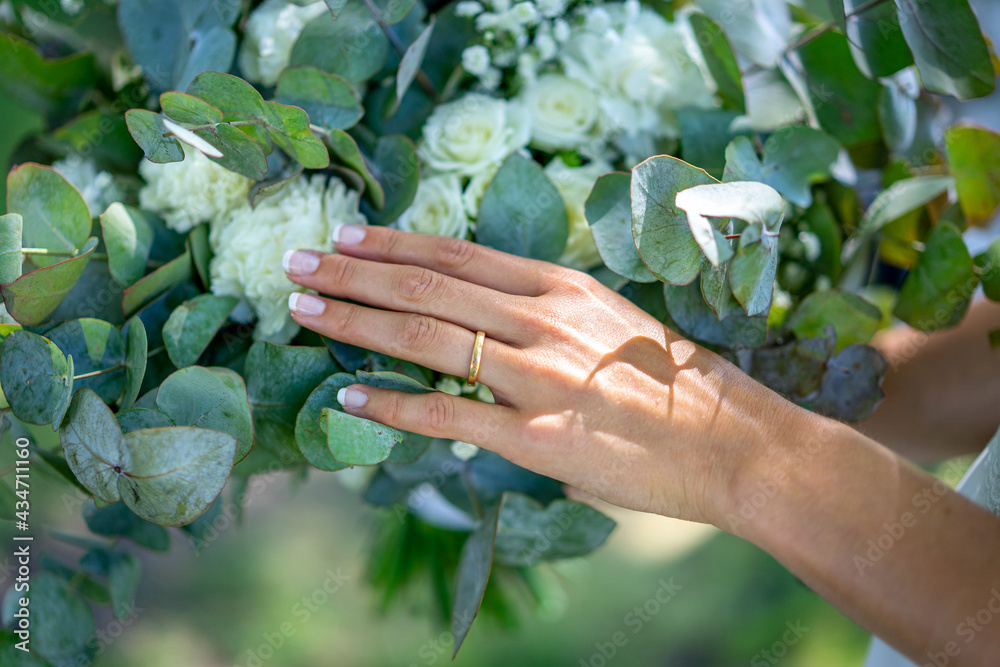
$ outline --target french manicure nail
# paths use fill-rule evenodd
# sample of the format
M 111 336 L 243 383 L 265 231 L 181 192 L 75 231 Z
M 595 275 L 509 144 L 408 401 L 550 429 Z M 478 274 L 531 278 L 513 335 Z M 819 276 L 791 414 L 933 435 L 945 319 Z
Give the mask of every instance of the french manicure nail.
M 325 304 L 324 300 L 316 296 L 310 294 L 299 292 L 292 292 L 289 296 L 288 303 L 290 310 L 296 313 L 308 316 L 315 316 L 321 314 L 325 308 Z
M 314 254 L 293 249 L 287 251 L 284 255 L 282 261 L 282 267 L 286 273 L 301 274 L 310 274 L 316 271 L 320 263 L 320 259 Z
M 360 390 L 348 387 L 343 387 L 338 391 L 337 398 L 338 402 L 345 408 L 358 408 L 364 406 L 368 400 L 367 394 Z
M 336 226 L 331 234 L 331 238 L 334 243 L 344 246 L 353 245 L 361 242 L 365 236 L 366 231 L 364 225 L 350 225 L 342 223 Z

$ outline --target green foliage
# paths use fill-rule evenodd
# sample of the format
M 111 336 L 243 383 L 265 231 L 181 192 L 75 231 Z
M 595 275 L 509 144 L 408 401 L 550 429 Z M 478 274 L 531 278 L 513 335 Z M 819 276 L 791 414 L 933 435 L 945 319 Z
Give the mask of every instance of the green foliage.
M 60 422 L 67 408 L 73 383 L 71 369 L 61 350 L 49 339 L 27 331 L 17 330 L 6 336 L 0 348 L 0 380 L 6 400 L 17 418 L 30 423 L 42 425 Z
M 971 126 L 954 126 L 945 133 L 945 139 L 950 170 L 955 179 L 958 199 L 967 220 L 973 225 L 989 221 L 1000 205 L 1000 135 L 985 129 Z
M 973 261 L 958 230 L 950 224 L 940 224 L 932 231 L 926 242 L 924 251 L 901 288 L 894 314 L 915 328 L 922 331 L 932 331 L 953 326 L 961 320 L 967 310 L 978 281 L 973 269 Z
M 122 204 L 116 203 L 110 206 L 105 213 L 100 216 L 100 225 L 108 257 L 109 270 L 116 281 L 125 286 L 130 286 L 145 275 L 146 266 L 153 240 L 153 231 L 146 219 L 141 213 L 135 214 Z
M 196 363 L 226 321 L 229 314 L 239 301 L 234 297 L 222 297 L 211 294 L 202 294 L 182 304 L 174 309 L 163 328 L 164 343 L 168 354 L 174 365 L 180 368 Z
M 72 254 L 80 250 L 88 238 L 91 227 L 90 213 L 80 192 L 60 174 L 49 167 L 30 163 L 14 168 L 7 177 L 8 203 L 8 212 L 20 214 L 23 220 L 22 244 L 27 247 L 38 248 Z M 40 267 L 59 261 L 43 257 L 34 262 Z
M 512 566 L 530 566 L 544 560 L 553 560 L 584 555 L 593 551 L 602 545 L 616 525 L 614 521 L 588 505 L 564 499 L 554 501 L 548 507 L 544 507 L 533 499 L 520 493 L 505 494 L 502 501 L 497 528 L 495 548 L 495 558 L 499 563 Z M 542 534 L 549 539 L 540 540 Z
M 707 66 L 719 89 L 719 95 L 725 108 L 745 112 L 745 97 L 738 63 L 727 38 L 720 25 L 705 15 L 695 13 L 690 16 L 691 26 L 698 38 L 698 42 Z
M 632 219 L 630 205 L 630 175 L 620 172 L 613 172 L 600 177 L 595 184 L 585 204 L 585 213 L 598 250 L 606 266 L 619 275 L 637 282 L 654 282 L 656 278 L 643 263 L 638 253 L 632 235 Z
M 365 112 L 358 94 L 348 81 L 339 76 L 327 73 L 315 67 L 306 65 L 288 68 L 282 71 L 277 84 L 276 99 L 280 103 L 299 107 L 306 111 L 312 123 L 327 130 L 345 130 L 355 125 Z
M 484 192 L 479 208 L 477 239 L 479 243 L 513 254 L 553 262 L 563 253 L 568 237 L 568 217 L 562 197 L 537 163 L 516 153 L 507 158 Z

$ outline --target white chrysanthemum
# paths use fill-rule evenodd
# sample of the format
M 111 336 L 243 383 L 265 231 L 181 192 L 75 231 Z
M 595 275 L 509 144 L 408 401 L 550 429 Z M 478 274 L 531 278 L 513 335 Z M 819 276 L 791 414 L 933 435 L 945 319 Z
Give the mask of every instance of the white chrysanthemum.
M 473 175 L 494 163 L 502 162 L 507 156 L 526 145 L 530 137 L 529 120 L 521 105 L 480 94 L 471 93 L 451 103 L 438 106 L 425 123 L 419 150 L 421 158 L 434 171 Z
M 458 176 L 454 174 L 427 177 L 420 181 L 412 204 L 398 219 L 398 228 L 405 231 L 464 238 L 468 230 L 468 220 L 463 202 L 461 185 Z
M 71 156 L 66 159 L 53 162 L 52 167 L 62 175 L 80 191 L 89 209 L 92 218 L 100 216 L 112 203 L 123 200 L 123 193 L 114 181 L 114 177 L 108 172 L 98 170 L 95 162 L 89 158 L 80 158 L 76 156 Z
M 592 90 L 580 82 L 559 74 L 551 73 L 540 76 L 537 81 L 526 88 L 520 97 L 531 120 L 532 144 L 545 150 L 570 149 L 577 148 L 588 141 L 597 121 L 599 100 Z
M 303 289 L 288 279 L 281 265 L 283 255 L 288 249 L 305 248 L 329 251 L 331 230 L 339 223 L 365 224 L 365 219 L 358 211 L 359 193 L 347 190 L 343 182 L 333 177 L 327 186 L 323 175 L 317 174 L 309 180 L 301 175 L 276 194 L 263 200 L 254 209 L 247 205 L 233 211 L 227 218 L 212 225 L 209 240 L 215 254 L 210 265 L 211 289 L 214 294 L 239 297 L 254 310 L 258 320 L 253 338 L 286 344 L 300 329 L 291 318 L 286 304 L 289 294 Z
M 233 209 L 245 204 L 252 181 L 213 162 L 199 151 L 182 144 L 185 154 L 184 161 L 162 164 L 153 163 L 143 159 L 138 170 L 147 183 L 139 192 L 139 200 L 141 208 L 161 215 L 169 228 L 183 234 L 201 222 L 214 222 Z
M 558 157 L 549 162 L 544 171 L 561 195 L 566 206 L 569 223 L 569 236 L 566 248 L 556 263 L 572 268 L 585 271 L 601 263 L 601 259 L 585 214 L 585 204 L 595 182 L 602 175 L 613 170 L 611 165 L 599 160 L 593 161 L 582 167 L 571 167 Z
M 268 85 L 273 85 L 281 72 L 287 65 L 295 42 L 307 23 L 328 10 L 326 3 L 322 0 L 300 6 L 286 0 L 266 0 L 252 12 L 245 28 L 245 35 L 239 54 L 239 65 L 246 79 Z
M 676 136 L 676 121 L 671 110 L 683 107 L 709 108 L 715 105 L 713 84 L 702 63 L 689 24 L 682 18 L 671 24 L 651 9 L 642 8 L 634 18 L 622 5 L 608 5 L 589 10 L 585 27 L 576 31 L 562 48 L 560 59 L 566 74 L 590 87 L 600 99 L 604 127 L 619 129 L 627 134 L 647 133 L 653 136 Z

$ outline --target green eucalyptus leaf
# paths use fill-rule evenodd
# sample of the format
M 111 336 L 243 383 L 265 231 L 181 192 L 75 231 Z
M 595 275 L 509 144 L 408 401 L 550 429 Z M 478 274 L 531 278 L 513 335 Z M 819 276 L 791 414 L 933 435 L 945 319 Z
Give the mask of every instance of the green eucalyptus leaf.
M 122 433 L 113 413 L 99 396 L 91 390 L 83 389 L 74 393 L 67 415 L 67 422 L 59 430 L 59 436 L 67 462 L 77 479 L 100 501 L 106 503 L 116 503 L 121 497 L 117 481 L 124 468 L 124 464 L 128 454 L 122 447 Z
M 327 435 L 327 446 L 334 459 L 339 462 L 351 465 L 374 465 L 387 459 L 393 447 L 403 441 L 403 432 L 379 423 L 327 407 L 322 407 L 319 425 Z
M 924 87 L 930 91 L 953 96 L 961 100 L 985 96 L 994 90 L 996 76 L 987 45 L 977 20 L 967 0 L 938 0 L 931 2 L 916 0 L 894 0 L 899 13 L 899 21 L 902 32 L 911 51 Z
M 961 320 L 967 310 L 978 281 L 973 269 L 973 262 L 960 233 L 954 226 L 943 222 L 934 228 L 925 243 L 925 249 L 902 285 L 894 312 L 896 316 L 920 331 L 932 331 L 953 326 Z
M 189 523 L 202 514 L 220 493 L 229 476 L 236 451 L 237 439 L 226 433 L 209 429 L 186 426 L 154 428 L 131 431 L 123 436 L 122 445 L 129 455 L 118 481 L 121 496 L 127 506 L 140 517 L 157 524 L 167 526 Z
M 92 54 L 80 54 L 50 60 L 43 58 L 36 46 L 25 39 L 8 33 L 0 34 L 0 70 L 5 74 L 0 80 L 0 90 L 2 97 L 21 102 L 24 110 L 33 110 L 46 115 L 63 113 L 65 109 L 78 107 L 102 77 Z M 47 3 L 42 10 L 46 16 L 55 8 Z M 4 111 L 9 112 L 9 105 Z
M 987 129 L 959 124 L 948 129 L 945 136 L 950 172 L 954 176 L 959 201 L 966 218 L 971 224 L 985 223 L 991 219 L 1000 204 L 1000 135 Z
M 22 272 L 23 257 L 22 246 L 23 219 L 17 212 L 0 216 L 0 284 L 10 284 L 19 278 Z
M 451 631 L 454 637 L 454 658 L 464 641 L 481 605 L 493 564 L 494 546 L 497 534 L 501 502 L 493 504 L 486 510 L 477 527 L 466 540 L 462 550 L 456 574 L 455 593 L 451 616 Z
M 724 176 L 726 147 L 738 136 L 747 136 L 750 130 L 736 121 L 740 119 L 745 120 L 746 116 L 738 111 L 727 109 L 699 109 L 689 108 L 676 110 L 677 123 L 681 140 L 681 157 L 687 162 L 703 169 L 715 179 Z
M 632 236 L 630 196 L 630 175 L 622 172 L 612 172 L 597 179 L 585 205 L 585 214 L 588 221 L 598 250 L 604 263 L 618 275 L 637 282 L 655 282 L 656 278 L 643 263 L 638 253 Z
M 0 285 L 0 289 L 6 309 L 13 318 L 23 325 L 30 326 L 41 324 L 59 305 L 70 291 L 82 274 L 98 241 L 97 237 L 90 237 L 77 254 L 71 258 L 30 271 L 22 275 L 9 285 Z
M 800 401 L 815 394 L 821 387 L 828 360 L 833 356 L 835 341 L 824 333 L 823 337 L 799 339 L 785 345 L 755 350 L 752 357 L 749 374 L 775 391 L 795 401 Z
M 313 66 L 288 67 L 281 72 L 277 84 L 275 101 L 287 105 L 297 106 L 306 111 L 311 123 L 328 130 L 345 130 L 354 126 L 364 114 L 364 109 L 357 93 L 348 81 L 339 76 L 325 72 Z
M 122 310 L 125 316 L 129 317 L 137 311 L 171 288 L 191 278 L 192 272 L 192 264 L 190 252 L 185 252 L 142 278 L 126 289 L 122 299 Z
M 985 296 L 994 301 L 1000 302 L 1000 239 L 997 239 L 988 247 L 986 251 L 975 258 L 975 264 L 978 275 L 983 287 Z
M 133 605 L 141 574 L 141 565 L 138 559 L 132 554 L 113 550 L 109 555 L 107 574 L 108 586 L 110 592 L 113 617 L 118 620 L 124 620 L 132 613 Z
M 752 348 L 761 346 L 765 342 L 767 329 L 765 317 L 747 317 L 739 307 L 727 307 L 728 314 L 721 321 L 705 301 L 698 283 L 682 286 L 664 285 L 665 302 L 670 316 L 683 333 L 701 342 L 735 348 L 742 347 Z
M 913 64 L 913 58 L 900 29 L 899 15 L 895 7 L 887 2 L 868 7 L 868 0 L 844 0 L 846 30 L 845 30 L 855 62 L 860 70 L 870 78 L 887 77 Z
M 744 136 L 738 136 L 731 141 L 725 150 L 726 163 L 722 182 L 747 181 L 764 181 L 764 177 L 761 162 L 751 140 Z
M 372 5 L 378 10 L 380 19 L 387 25 L 391 26 L 402 22 L 410 13 L 413 8 L 416 4 L 417 0 L 373 0 Z
M 881 385 L 889 365 L 878 351 L 866 345 L 854 344 L 845 348 L 827 363 L 827 370 L 823 377 L 818 397 L 811 401 L 812 408 L 821 414 L 838 420 L 854 422 L 861 421 L 871 415 L 884 397 Z
M 868 78 L 857 68 L 845 35 L 834 32 L 828 32 L 807 42 L 797 50 L 804 69 L 809 100 L 822 129 L 848 148 L 879 141 L 881 136 L 877 112 L 878 99 L 882 88 L 879 83 Z
M 235 462 L 244 459 L 251 450 L 254 440 L 253 422 L 247 391 L 241 376 L 229 369 L 191 366 L 176 371 L 166 378 L 157 391 L 156 402 L 157 409 L 169 418 L 173 424 L 195 426 L 230 434 L 237 439 Z
M 77 388 L 87 388 L 93 390 L 106 403 L 112 403 L 121 395 L 125 380 L 125 342 L 118 328 L 105 321 L 92 318 L 82 318 L 62 323 L 46 333 L 47 338 L 67 355 L 72 355 L 76 374 L 80 375 L 101 372 L 91 377 L 76 379 L 75 384 Z
M 396 220 L 412 204 L 420 178 L 419 163 L 415 146 L 409 138 L 399 135 L 387 135 L 379 138 L 371 158 L 372 171 L 379 185 L 379 191 L 385 194 L 385 202 L 383 207 L 375 212 L 366 208 L 365 213 L 370 224 L 386 225 Z
M 476 234 L 477 241 L 483 245 L 516 255 L 553 262 L 560 257 L 566 246 L 569 230 L 566 207 L 558 191 L 537 163 L 514 152 L 507 158 L 484 192 L 479 209 Z
M 97 508 L 92 500 L 85 501 L 82 514 L 88 529 L 95 534 L 113 537 L 125 537 L 137 544 L 153 551 L 164 552 L 168 550 L 170 541 L 169 534 L 165 528 L 147 521 L 137 516 L 123 503 L 117 503 L 102 509 Z
M 68 664 L 85 664 L 89 662 L 88 647 L 95 629 L 92 611 L 86 601 L 70 588 L 69 584 L 57 575 L 43 571 L 34 575 L 30 583 L 31 619 L 31 646 L 33 651 L 45 659 L 57 665 Z
M 734 295 L 749 316 L 766 314 L 770 309 L 773 284 L 777 268 L 779 249 L 776 234 L 757 225 L 750 225 L 742 232 L 739 249 L 731 262 L 729 277 Z
M 115 280 L 126 287 L 133 284 L 145 274 L 145 270 L 153 240 L 153 230 L 149 225 L 145 216 L 139 215 L 133 217 L 129 209 L 120 203 L 113 203 L 100 218 L 101 231 L 107 251 L 109 269 Z
M 295 427 L 295 439 L 302 454 L 312 466 L 322 470 L 333 471 L 345 468 L 348 464 L 336 461 L 327 445 L 327 437 L 320 425 L 322 408 L 342 409 L 336 397 L 340 389 L 359 382 L 354 375 L 347 373 L 336 373 L 324 380 L 312 391 L 297 416 Z
M 147 160 L 156 163 L 165 163 L 178 162 L 184 160 L 184 153 L 181 143 L 171 135 L 163 124 L 163 117 L 159 114 L 143 109 L 131 109 L 124 115 L 129 132 L 135 141 L 142 149 Z
M 57 171 L 49 167 L 27 162 L 12 169 L 7 178 L 7 212 L 20 214 L 23 220 L 22 243 L 24 247 L 41 248 L 67 253 L 74 253 L 86 243 L 91 227 L 91 218 L 89 210 L 80 192 Z M 33 257 L 34 263 L 40 266 L 57 263 L 58 259 L 39 255 Z
M 391 113 L 395 113 L 410 86 L 420 71 L 421 65 L 425 56 L 435 24 L 433 17 L 426 27 L 422 30 L 420 34 L 407 48 L 403 55 L 398 68 L 395 83 L 395 102 Z
M 322 140 L 311 131 L 309 115 L 300 107 L 270 102 L 262 102 L 262 108 L 267 124 L 267 132 L 269 137 L 277 146 L 307 169 L 325 169 L 330 163 L 329 153 Z
M 210 284 L 210 271 L 209 267 L 212 256 L 212 250 L 209 241 L 209 227 L 207 223 L 202 223 L 191 229 L 188 237 L 190 250 L 193 264 L 203 286 L 208 288 Z M 251 205 L 255 204 L 251 196 Z
M 200 295 L 178 306 L 171 314 L 163 328 L 163 337 L 167 352 L 174 365 L 181 368 L 195 364 L 228 319 L 228 315 L 238 303 L 238 298 L 230 296 L 219 296 L 209 293 Z
M 795 204 L 804 207 L 810 206 L 812 202 L 811 185 L 829 177 L 840 150 L 839 146 L 833 138 L 818 130 L 806 127 L 787 127 L 774 131 L 765 143 L 762 170 L 763 181 L 775 189 Z
M 219 109 L 192 95 L 176 91 L 161 93 L 160 100 L 160 105 L 164 114 L 176 122 L 196 125 L 221 123 L 224 118 L 223 114 Z
M 877 331 L 882 318 L 881 312 L 877 307 L 856 294 L 840 290 L 829 290 L 812 293 L 801 302 L 786 325 L 799 339 L 825 337 L 827 327 L 832 327 L 836 337 L 836 352 L 853 343 L 868 343 Z
M 719 267 L 707 266 L 702 271 L 700 284 L 703 297 L 705 301 L 721 322 L 734 310 L 733 306 L 737 304 L 729 282 L 729 276 L 730 262 L 724 262 Z M 731 243 L 727 239 L 726 243 L 731 247 Z M 730 223 L 729 229 L 733 228 Z
M 325 347 L 287 346 L 258 341 L 250 348 L 245 362 L 244 375 L 252 411 L 255 439 L 258 446 L 254 450 L 262 449 L 279 458 L 286 466 L 305 462 L 295 442 L 295 429 L 297 416 L 312 391 L 337 369 Z
M 16 646 L 23 640 L 12 630 L 6 629 L 0 629 L 0 664 L 11 667 L 53 667 L 51 663 L 33 653 L 24 651 Z M 14 591 L 13 586 L 9 590 Z
M 201 129 L 194 131 L 195 135 L 203 139 L 222 153 L 222 157 L 210 159 L 229 170 L 240 174 L 254 180 L 263 179 L 267 172 L 267 161 L 263 149 L 259 143 L 238 128 L 228 124 L 223 123 L 208 129 Z
M 290 65 L 310 64 L 332 74 L 338 75 L 355 84 L 365 82 L 379 71 L 388 59 L 390 47 L 388 40 L 363 2 L 348 2 L 339 13 L 336 21 L 329 15 L 320 15 L 306 24 L 295 42 L 290 55 Z
M 337 159 L 359 175 L 364 183 L 364 195 L 377 211 L 385 208 L 386 200 L 385 192 L 381 184 L 372 174 L 371 167 L 365 159 L 354 139 L 342 130 L 334 129 L 325 135 L 325 139 L 329 148 Z
M 669 284 L 684 285 L 693 282 L 700 272 L 703 261 L 702 252 L 689 227 L 686 214 L 676 207 L 675 201 L 678 192 L 692 187 L 718 182 L 704 171 L 670 156 L 657 156 L 644 161 L 632 170 L 630 187 L 632 211 L 632 232 L 638 252 L 643 262 L 656 277 Z
M 174 422 L 165 414 L 157 410 L 145 408 L 132 408 L 119 411 L 115 416 L 123 433 L 148 428 L 154 428 L 174 426 Z
M 136 316 L 129 321 L 125 342 L 124 364 L 125 368 L 125 385 L 120 407 L 124 410 L 131 408 L 140 392 L 147 365 L 148 342 L 144 324 L 140 318 Z
M 528 567 L 543 561 L 583 556 L 593 551 L 603 544 L 616 525 L 615 521 L 588 505 L 571 500 L 559 499 L 544 507 L 531 497 L 516 493 L 505 493 L 502 500 L 496 535 L 494 557 L 497 562 L 512 567 Z
M 72 391 L 72 376 L 67 360 L 60 349 L 47 338 L 22 330 L 15 330 L 6 336 L 0 346 L 0 380 L 5 398 L 17 418 L 26 422 L 40 425 L 53 423 L 57 418 L 61 419 L 65 407 L 67 394 Z
M 698 38 L 698 43 L 705 62 L 718 88 L 718 93 L 724 107 L 745 113 L 745 98 L 739 66 L 728 39 L 719 24 L 702 14 L 692 13 L 689 17 L 691 26 Z

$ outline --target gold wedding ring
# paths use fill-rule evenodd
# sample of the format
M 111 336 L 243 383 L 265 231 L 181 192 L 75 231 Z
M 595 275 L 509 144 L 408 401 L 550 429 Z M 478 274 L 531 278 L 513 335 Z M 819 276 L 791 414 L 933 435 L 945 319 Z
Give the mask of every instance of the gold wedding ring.
M 468 385 L 472 386 L 476 384 L 479 371 L 483 346 L 486 335 L 484 331 L 478 331 L 474 343 L 468 378 Z

